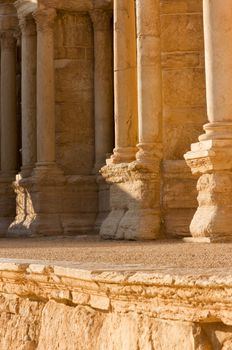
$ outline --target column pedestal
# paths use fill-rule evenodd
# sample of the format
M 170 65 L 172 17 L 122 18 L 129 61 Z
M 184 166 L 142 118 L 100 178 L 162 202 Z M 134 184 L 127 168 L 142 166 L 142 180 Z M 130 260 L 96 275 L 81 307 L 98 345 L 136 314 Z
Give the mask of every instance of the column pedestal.
M 154 166 L 152 172 L 142 166 L 139 168 L 138 164 L 132 162 L 129 164 L 122 164 L 107 166 L 101 169 L 102 175 L 110 186 L 110 206 L 111 210 L 101 227 L 100 234 L 103 238 L 108 239 L 145 240 L 153 240 L 158 236 L 160 224 L 160 209 L 157 205 L 160 200 L 159 191 L 155 190 L 160 186 L 159 180 L 160 168 L 159 163 L 157 163 L 156 172 Z
M 198 193 L 198 208 L 194 216 L 190 226 L 190 230 L 192 237 L 186 241 L 200 242 L 199 241 L 211 242 L 232 241 L 232 230 L 231 226 L 232 218 L 232 108 L 232 91 L 231 87 L 232 73 L 232 30 L 231 23 L 232 17 L 231 4 L 231 0 L 226 0 L 222 2 L 219 0 L 203 0 L 204 23 L 206 78 L 207 106 L 209 123 L 204 126 L 205 133 L 199 137 L 199 142 L 191 145 L 191 151 L 184 155 L 186 160 L 194 175 L 199 176 L 197 187 Z
M 212 139 L 199 142 L 191 146 L 191 151 L 184 155 L 188 165 L 196 176 L 200 176 L 197 184 L 198 196 L 198 208 L 194 216 L 190 226 L 190 231 L 192 238 L 183 239 L 188 242 L 220 242 L 232 240 L 232 232 L 230 224 L 232 217 L 232 140 L 226 139 Z

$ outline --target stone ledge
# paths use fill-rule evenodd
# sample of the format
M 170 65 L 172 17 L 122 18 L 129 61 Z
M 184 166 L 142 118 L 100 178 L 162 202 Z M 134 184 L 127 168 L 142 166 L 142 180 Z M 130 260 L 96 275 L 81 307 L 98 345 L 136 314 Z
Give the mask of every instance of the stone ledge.
M 125 265 L 124 267 L 112 266 L 107 267 L 103 264 L 93 264 L 89 265 L 74 263 L 56 263 L 51 265 L 42 262 L 7 260 L 0 259 L 0 293 L 14 294 L 22 298 L 34 296 L 39 300 L 54 300 L 75 305 L 84 299 L 84 304 L 97 309 L 108 310 L 112 307 L 116 311 L 125 312 L 129 310 L 140 311 L 159 318 L 194 322 L 222 322 L 228 325 L 232 325 L 232 269 L 179 269 L 175 268 L 141 269 L 135 265 Z M 81 297 L 78 297 L 79 292 Z
M 56 349 L 69 350 L 80 349 L 95 350 L 136 350 L 139 343 L 139 350 L 146 350 L 151 348 L 162 349 L 210 350 L 225 349 L 232 344 L 232 269 L 188 269 L 147 267 L 143 269 L 140 265 L 129 265 L 119 266 L 95 263 L 91 264 L 64 262 L 53 262 L 0 259 L 0 329 L 1 333 L 0 348 L 15 350 L 52 350 Z M 14 339 L 10 336 L 14 328 Z

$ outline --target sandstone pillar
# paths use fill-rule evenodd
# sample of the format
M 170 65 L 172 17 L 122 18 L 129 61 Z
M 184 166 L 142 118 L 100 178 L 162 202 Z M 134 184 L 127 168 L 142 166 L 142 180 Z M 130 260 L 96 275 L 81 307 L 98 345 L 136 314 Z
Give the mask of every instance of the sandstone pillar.
M 55 109 L 54 63 L 54 36 L 53 29 L 56 12 L 54 9 L 46 9 L 42 10 L 37 10 L 34 14 L 37 26 L 37 168 L 44 168 L 56 165 L 55 164 Z
M 110 160 L 114 163 L 121 163 L 133 161 L 135 158 L 137 138 L 137 93 L 136 50 L 135 14 L 135 9 L 134 0 L 115 0 L 114 3 L 114 93 L 115 101 L 114 105 L 115 113 L 115 146 L 114 153 Z
M 156 160 L 161 158 L 161 148 L 162 132 L 161 128 L 162 122 L 162 100 L 161 57 L 160 15 L 159 6 L 159 0 L 136 0 L 137 30 L 137 54 L 138 76 L 138 109 L 139 131 L 139 143 L 137 146 L 139 150 L 136 156 L 137 160 L 142 163 L 153 165 Z M 147 18 L 152 18 L 152 20 L 148 22 Z
M 1 34 L 1 174 L 5 177 L 11 176 L 15 174 L 17 170 L 18 161 L 17 136 L 16 102 L 16 40 L 13 31 L 8 31 Z
M 30 176 L 36 161 L 36 51 L 37 44 L 36 41 L 36 28 L 34 20 L 31 15 L 30 17 L 24 17 L 20 19 L 20 26 L 22 34 L 22 38 L 21 42 L 22 48 L 21 52 L 22 52 L 22 91 L 22 164 L 21 173 L 23 177 Z
M 231 0 L 204 0 L 204 21 L 206 76 L 207 108 L 209 123 L 204 126 L 205 134 L 199 137 L 199 142 L 191 145 L 191 151 L 185 154 L 185 158 L 193 173 L 200 176 L 197 187 L 199 192 L 198 200 L 199 206 L 191 223 L 190 230 L 193 237 L 193 241 L 215 241 L 232 240 L 232 234 L 231 222 L 232 218 L 232 91 L 231 87 L 232 75 L 232 11 Z
M 94 32 L 94 85 L 95 107 L 95 161 L 94 172 L 97 173 L 104 164 L 107 156 L 112 151 L 113 145 L 113 83 L 112 50 L 112 39 L 111 24 L 112 12 L 108 12 L 103 10 L 95 10 L 90 13 L 93 24 Z
M 138 151 L 136 155 L 136 161 L 129 165 L 129 169 L 132 173 L 134 186 L 133 192 L 137 199 L 126 214 L 123 220 L 125 229 L 128 230 L 128 222 L 133 229 L 135 239 L 154 239 L 158 237 L 160 233 L 160 164 L 162 156 L 162 83 L 161 60 L 161 44 L 160 21 L 160 0 L 136 0 L 137 32 L 137 42 L 138 104 L 139 136 Z
M 56 11 L 53 9 L 39 9 L 32 13 L 36 21 L 37 35 L 37 87 L 36 91 L 37 97 L 37 115 L 36 119 L 37 137 L 37 163 L 30 177 L 22 177 L 19 176 L 14 184 L 14 188 L 17 195 L 17 212 L 15 220 L 11 225 L 8 231 L 9 235 L 58 235 L 63 233 L 62 219 L 63 209 L 63 202 L 62 198 L 65 180 L 62 172 L 55 163 L 55 129 L 54 66 L 54 47 L 53 28 Z M 32 124 L 27 123 L 27 128 L 32 128 Z M 30 42 L 30 48 L 33 44 Z M 32 73 L 32 66 L 30 68 Z
M 136 0 L 137 26 L 137 69 L 133 69 L 136 65 L 134 37 L 135 34 L 131 20 L 130 27 L 125 24 L 129 19 L 129 13 L 133 18 L 134 10 L 134 1 L 123 2 L 119 1 L 115 2 L 115 48 L 116 52 L 115 65 L 115 87 L 116 149 L 112 158 L 124 164 L 109 165 L 101 169 L 103 176 L 110 185 L 110 202 L 111 212 L 102 224 L 100 234 L 105 238 L 141 240 L 148 239 L 156 239 L 160 233 L 160 162 L 162 155 L 162 132 L 161 128 L 162 110 L 161 50 L 160 37 L 159 0 Z M 137 132 L 136 125 L 132 126 L 130 116 L 137 115 L 137 95 L 138 97 L 139 135 L 138 151 L 133 161 L 135 148 L 131 148 L 129 154 L 127 145 L 133 146 Z M 138 73 L 138 94 L 134 90 L 137 84 L 133 76 Z M 126 155 L 130 154 L 127 159 L 120 157 L 120 151 L 126 150 Z M 131 38 L 131 43 L 125 40 L 130 32 Z M 119 153 L 119 158 L 113 158 Z M 125 22 L 122 26 L 122 18 Z M 124 147 L 116 147 L 120 144 Z M 130 53 L 126 50 L 130 49 Z
M 0 235 L 6 235 L 7 229 L 15 216 L 15 196 L 12 188 L 12 184 L 18 167 L 17 116 L 16 83 L 16 64 L 17 60 L 16 53 L 16 36 L 18 24 L 17 16 L 13 4 L 5 3 L 0 6 L 0 23 L 1 45 L 1 114 L 1 165 L 0 188 L 1 199 L 0 204 Z

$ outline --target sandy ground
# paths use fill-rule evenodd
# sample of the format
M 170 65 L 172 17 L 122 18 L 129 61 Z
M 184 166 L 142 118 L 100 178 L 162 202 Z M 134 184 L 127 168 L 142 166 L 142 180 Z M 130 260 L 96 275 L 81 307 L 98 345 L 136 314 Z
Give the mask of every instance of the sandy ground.
M 96 236 L 79 236 L 72 238 L 68 237 L 60 238 L 55 237 L 51 238 L 18 238 L 16 239 L 0 238 L 0 258 L 44 260 L 68 261 L 84 263 L 99 263 L 119 265 L 128 264 L 136 264 L 142 267 L 151 266 L 155 267 L 202 268 L 213 268 L 232 267 L 232 243 L 213 243 L 215 244 L 184 243 L 172 240 L 166 241 L 146 242 L 104 241 Z

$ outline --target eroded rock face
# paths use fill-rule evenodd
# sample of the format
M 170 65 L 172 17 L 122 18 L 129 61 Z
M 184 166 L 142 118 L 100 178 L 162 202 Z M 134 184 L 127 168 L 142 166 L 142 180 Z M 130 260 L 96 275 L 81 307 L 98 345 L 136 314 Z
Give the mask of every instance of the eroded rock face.
M 0 263 L 0 349 L 13 350 L 94 350 L 146 350 L 151 349 L 166 350 L 213 350 L 230 349 L 232 345 L 231 281 L 231 272 L 217 269 L 211 270 L 195 270 L 159 269 L 155 271 L 137 271 L 132 266 L 128 266 L 121 270 L 117 267 L 112 267 L 106 270 L 96 265 L 94 270 L 90 270 L 88 266 L 80 265 L 69 267 L 65 263 L 58 266 L 47 266 L 39 264 L 30 264 L 22 262 Z
M 199 337 L 194 324 L 187 322 L 179 322 L 163 321 L 133 312 L 129 312 L 125 314 L 115 313 L 114 312 L 104 313 L 85 306 L 80 306 L 72 307 L 51 301 L 46 304 L 43 312 L 41 332 L 37 349 L 47 349 L 51 350 L 58 349 L 68 349 L 73 350 L 77 349 L 86 350 L 99 349 L 104 350 L 115 349 L 126 350 L 130 349 L 134 350 L 139 349 L 190 349 L 211 349 L 210 344 L 204 342 L 203 336 L 200 336 L 200 345 L 199 342 Z M 52 323 L 52 333 L 50 329 Z
M 41 324 L 41 317 L 42 311 L 44 307 L 44 302 L 32 300 L 28 298 L 17 297 L 17 295 L 13 295 L 1 293 L 0 298 L 0 331 L 1 335 L 0 340 L 0 349 L 10 349 L 31 350 L 36 349 L 36 345 L 38 341 L 40 332 Z

